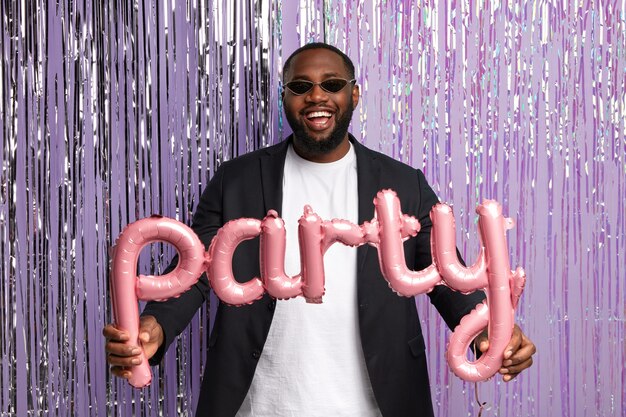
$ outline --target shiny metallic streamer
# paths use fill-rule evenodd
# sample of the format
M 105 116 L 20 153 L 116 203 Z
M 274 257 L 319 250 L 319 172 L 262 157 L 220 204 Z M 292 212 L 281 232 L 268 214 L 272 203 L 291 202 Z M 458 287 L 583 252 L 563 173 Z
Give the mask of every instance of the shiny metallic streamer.
M 220 162 L 276 141 L 277 100 L 278 82 L 275 78 L 275 35 L 281 32 L 273 23 L 277 4 L 256 2 L 219 2 L 143 1 L 82 1 L 2 2 L 2 125 L 2 209 L 0 213 L 3 258 L 1 291 L 2 333 L 0 344 L 2 359 L 0 416 L 51 415 L 65 416 L 190 415 L 198 393 L 204 355 L 207 314 L 201 312 L 159 370 L 161 378 L 141 393 L 111 379 L 105 362 L 101 327 L 111 320 L 107 277 L 108 250 L 124 225 L 155 212 L 188 222 L 200 191 Z M 156 245 L 142 255 L 140 270 L 144 273 L 158 273 L 172 257 L 172 249 Z
M 0 126 L 0 249 L 2 254 L 0 296 L 0 416 L 46 415 L 65 416 L 192 415 L 199 388 L 210 312 L 201 312 L 170 352 L 150 388 L 138 392 L 109 377 L 100 328 L 111 319 L 107 276 L 108 250 L 123 226 L 155 212 L 188 222 L 201 189 L 221 162 L 254 149 L 276 143 L 288 132 L 280 111 L 280 74 L 284 57 L 306 42 L 325 40 L 345 50 L 354 59 L 362 95 L 351 130 L 367 145 L 424 170 L 440 197 L 455 207 L 459 247 L 469 261 L 479 252 L 474 207 L 484 198 L 497 199 L 518 224 L 509 234 L 513 264 L 525 265 L 529 278 L 517 319 L 539 348 L 534 367 L 507 385 L 497 379 L 479 385 L 480 398 L 492 407 L 482 415 L 531 416 L 537 415 L 618 416 L 626 414 L 625 284 L 626 222 L 626 2 L 325 0 L 273 1 L 40 0 L 28 2 L 1 1 Z M 450 374 L 443 356 L 449 332 L 424 298 L 417 298 L 427 345 L 436 415 L 444 416 L 477 415 L 473 388 Z M 159 273 L 170 259 L 173 249 L 155 244 L 140 257 L 141 273 Z

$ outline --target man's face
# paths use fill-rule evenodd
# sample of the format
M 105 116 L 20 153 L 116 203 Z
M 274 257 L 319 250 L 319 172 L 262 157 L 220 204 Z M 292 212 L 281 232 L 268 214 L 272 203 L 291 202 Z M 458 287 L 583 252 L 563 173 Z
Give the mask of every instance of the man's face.
M 337 150 L 340 145 L 348 146 L 348 137 L 347 132 L 351 119 L 353 110 L 358 102 L 359 90 L 354 84 L 348 84 L 341 90 L 335 93 L 330 93 L 322 89 L 320 85 L 316 85 L 309 91 L 301 95 L 296 95 L 286 87 L 284 91 L 283 102 L 286 118 L 294 133 L 294 145 L 296 149 L 302 156 L 314 159 L 319 156 L 327 155 Z M 340 78 L 348 80 L 351 78 L 341 57 L 332 51 L 324 49 L 312 49 L 303 51 L 294 57 L 287 73 L 284 78 L 286 83 L 297 80 L 305 80 L 317 83 L 333 78 Z

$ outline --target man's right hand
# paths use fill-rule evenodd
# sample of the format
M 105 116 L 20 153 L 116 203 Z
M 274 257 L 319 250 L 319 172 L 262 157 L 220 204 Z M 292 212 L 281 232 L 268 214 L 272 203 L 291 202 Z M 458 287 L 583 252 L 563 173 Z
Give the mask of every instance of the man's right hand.
M 114 375 L 122 378 L 129 379 L 131 374 L 128 368 L 141 363 L 141 348 L 138 346 L 133 346 L 125 344 L 129 339 L 129 335 L 127 332 L 120 330 L 112 324 L 108 324 L 103 329 L 103 334 L 106 339 L 105 349 L 107 353 L 107 361 L 111 367 L 111 371 Z M 140 317 L 139 336 L 140 341 L 147 359 L 150 359 L 157 351 L 163 342 L 164 336 L 162 328 L 154 317 L 149 315 Z

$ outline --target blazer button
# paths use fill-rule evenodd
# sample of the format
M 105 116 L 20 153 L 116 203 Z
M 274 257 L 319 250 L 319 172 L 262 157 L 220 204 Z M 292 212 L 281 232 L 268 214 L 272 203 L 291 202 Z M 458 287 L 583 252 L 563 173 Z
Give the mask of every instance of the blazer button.
M 252 353 L 252 357 L 255 359 L 259 359 L 261 352 L 257 350 L 254 350 Z
M 275 300 L 271 300 L 268 304 L 267 306 L 270 311 L 274 311 L 276 306 L 276 302 Z

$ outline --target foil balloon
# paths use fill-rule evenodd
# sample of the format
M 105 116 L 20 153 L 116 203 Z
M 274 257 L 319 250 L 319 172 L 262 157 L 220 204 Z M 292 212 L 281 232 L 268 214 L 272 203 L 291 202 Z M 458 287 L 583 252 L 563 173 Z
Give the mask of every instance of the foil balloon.
M 524 286 L 525 274 L 520 267 L 513 273 L 510 268 L 505 234 L 513 225 L 512 220 L 503 218 L 500 204 L 486 199 L 477 209 L 479 230 L 482 246 L 474 264 L 468 267 L 462 265 L 457 256 L 455 241 L 455 223 L 451 208 L 443 203 L 435 205 L 430 214 L 432 222 L 431 239 L 432 264 L 420 271 L 411 271 L 406 264 L 403 242 L 419 232 L 422 227 L 416 218 L 402 213 L 399 199 L 393 190 L 380 190 L 374 199 L 375 217 L 359 226 L 342 219 L 323 220 L 307 205 L 299 221 L 298 231 L 301 266 L 300 274 L 289 276 L 285 273 L 285 225 L 274 210 L 270 210 L 263 220 L 243 218 L 230 221 L 217 231 L 206 255 L 192 230 L 172 220 L 151 218 L 134 223 L 121 235 L 115 250 L 112 275 L 115 284 L 116 316 L 120 318 L 120 327 L 134 331 L 132 340 L 136 340 L 138 321 L 136 299 L 152 300 L 168 298 L 179 294 L 195 282 L 205 267 L 212 288 L 222 302 L 237 306 L 253 303 L 267 293 L 278 300 L 302 296 L 310 303 L 321 303 L 325 290 L 324 254 L 335 242 L 354 247 L 369 244 L 377 248 L 381 273 L 391 289 L 401 296 L 409 297 L 429 292 L 437 285 L 445 285 L 464 294 L 482 288 L 488 299 L 463 318 L 451 336 L 447 353 L 448 363 L 455 374 L 466 381 L 480 381 L 492 377 L 501 367 L 505 349 L 512 335 L 514 311 Z M 156 240 L 173 243 L 178 250 L 180 263 L 172 273 L 160 278 L 135 276 L 137 257 L 142 246 Z M 232 266 L 235 251 L 240 242 L 260 236 L 260 276 L 241 283 L 235 278 Z M 484 328 L 488 328 L 489 348 L 477 361 L 469 361 L 466 356 L 469 345 Z M 150 371 L 146 364 L 131 383 L 146 383 L 144 374 Z
M 388 190 L 381 190 L 374 200 L 376 219 L 379 225 L 378 231 L 379 235 L 375 246 L 378 250 L 380 268 L 383 276 L 388 282 L 392 290 L 403 296 L 413 296 L 431 291 L 434 286 L 441 283 L 442 279 L 434 263 L 422 271 L 410 271 L 406 265 L 403 242 L 407 237 L 416 235 L 421 227 L 417 219 L 402 214 L 399 200 L 395 192 Z
M 520 267 L 513 273 L 510 268 L 505 232 L 513 226 L 513 221 L 503 218 L 501 207 L 496 201 L 486 200 L 477 208 L 479 229 L 482 245 L 476 262 L 468 267 L 461 264 L 457 255 L 455 241 L 455 224 L 451 208 L 444 204 L 437 204 L 432 209 L 430 215 L 432 221 L 431 240 L 432 264 L 422 271 L 410 271 L 406 265 L 404 250 L 402 245 L 403 231 L 412 235 L 417 228 L 412 225 L 413 220 L 401 213 L 399 200 L 392 190 L 383 190 L 375 197 L 376 219 L 379 223 L 379 243 L 374 245 L 378 248 L 381 271 L 391 288 L 400 295 L 411 296 L 431 291 L 435 285 L 445 285 L 457 291 L 467 293 L 477 290 L 485 290 L 488 302 L 482 303 L 462 320 L 451 336 L 446 355 L 450 367 L 455 374 L 464 380 L 473 382 L 486 380 L 496 374 L 502 365 L 505 349 L 511 339 L 514 323 L 514 312 L 525 282 L 525 273 Z M 466 354 L 472 342 L 487 327 L 490 348 L 477 361 L 469 361 Z
M 518 268 L 513 272 L 510 267 L 505 231 L 513 227 L 512 219 L 503 218 L 501 206 L 496 201 L 486 200 L 477 208 L 479 229 L 482 245 L 482 249 L 478 260 L 472 267 L 466 268 L 444 250 L 449 249 L 449 245 L 436 240 L 441 236 L 433 237 L 433 257 L 447 285 L 461 291 L 469 291 L 481 288 L 486 292 L 487 302 L 481 304 L 469 314 L 463 318 L 452 334 L 446 355 L 451 369 L 459 377 L 468 381 L 482 381 L 496 374 L 502 365 L 505 350 L 511 338 L 514 324 L 514 312 L 524 287 L 526 277 L 523 268 Z M 469 362 L 466 354 L 472 342 L 486 328 L 488 328 L 489 348 L 477 361 Z M 435 207 L 431 213 L 433 228 L 448 216 L 447 209 Z M 440 229 L 450 229 L 445 232 L 454 234 L 454 222 L 444 221 Z M 450 264 L 440 264 L 446 261 Z
M 256 219 L 240 218 L 229 222 L 219 229 L 209 248 L 209 254 L 208 277 L 212 288 L 220 300 L 228 304 L 235 305 L 249 304 L 261 298 L 265 291 L 261 278 L 255 277 L 245 283 L 239 283 L 234 277 L 232 267 L 233 257 L 236 247 L 245 240 L 251 239 L 261 234 L 261 221 Z
M 277 299 L 287 299 L 302 295 L 302 276 L 299 274 L 292 277 L 288 276 L 285 272 L 286 231 L 284 221 L 278 215 L 276 211 L 270 210 L 261 225 L 262 229 L 260 243 L 260 262 L 262 281 L 267 292 Z
M 125 343 L 131 346 L 142 346 L 139 337 L 139 323 L 138 300 L 162 300 L 178 296 L 196 283 L 203 271 L 205 261 L 203 244 L 189 227 L 177 221 L 159 216 L 153 216 L 135 222 L 125 228 L 118 238 L 112 252 L 110 272 L 114 321 L 117 327 L 129 333 L 129 341 Z M 169 273 L 159 277 L 151 276 L 137 275 L 137 262 L 142 248 L 151 243 L 160 242 L 171 243 L 179 253 L 179 264 Z M 150 384 L 152 376 L 147 359 L 142 351 L 141 357 L 142 362 L 130 369 L 131 376 L 128 381 L 133 387 L 141 388 Z

